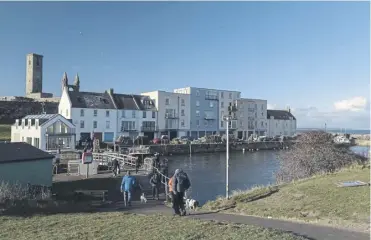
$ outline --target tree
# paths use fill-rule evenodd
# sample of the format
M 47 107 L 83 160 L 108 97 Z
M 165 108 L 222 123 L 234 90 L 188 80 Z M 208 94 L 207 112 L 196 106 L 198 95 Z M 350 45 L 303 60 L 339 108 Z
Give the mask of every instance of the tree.
M 356 162 L 361 163 L 365 162 L 365 158 L 357 155 L 350 151 L 348 147 L 344 146 L 339 146 L 334 143 L 332 134 L 321 131 L 313 131 L 301 134 L 298 138 L 297 141 L 290 150 L 280 152 L 279 157 L 280 163 L 280 167 L 276 175 L 277 182 L 287 182 L 303 178 L 309 177 L 315 174 L 327 173 L 331 173 L 341 168 Z

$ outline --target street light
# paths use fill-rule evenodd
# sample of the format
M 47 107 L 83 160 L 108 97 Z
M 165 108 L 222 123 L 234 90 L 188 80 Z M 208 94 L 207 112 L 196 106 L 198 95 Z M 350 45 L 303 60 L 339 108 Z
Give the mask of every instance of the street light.
M 226 199 L 229 199 L 229 122 L 233 121 L 231 120 L 236 120 L 235 112 L 238 110 L 234 104 L 233 106 L 231 102 L 228 107 L 228 115 L 224 116 L 223 115 L 223 119 L 226 123 L 226 133 L 227 137 L 226 144 Z

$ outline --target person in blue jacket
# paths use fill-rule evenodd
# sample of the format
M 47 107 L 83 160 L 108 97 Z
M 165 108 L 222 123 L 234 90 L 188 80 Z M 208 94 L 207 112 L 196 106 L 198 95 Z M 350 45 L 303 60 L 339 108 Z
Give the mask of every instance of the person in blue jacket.
M 125 204 L 126 207 L 128 205 L 131 206 L 131 197 L 136 183 L 136 179 L 133 175 L 132 177 L 130 171 L 127 171 L 127 174 L 123 177 L 121 185 L 121 192 L 123 192 Z

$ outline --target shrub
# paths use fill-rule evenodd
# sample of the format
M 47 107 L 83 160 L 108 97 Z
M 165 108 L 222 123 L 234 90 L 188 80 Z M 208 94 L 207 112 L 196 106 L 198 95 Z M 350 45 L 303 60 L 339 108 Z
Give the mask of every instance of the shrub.
M 15 184 L 11 184 L 7 182 L 2 181 L 1 183 L 0 181 L 0 203 L 2 204 L 13 203 L 18 201 L 31 200 L 41 200 L 50 199 L 51 195 L 51 191 L 47 188 L 39 186 L 33 186 L 29 185 L 25 186 L 17 183 Z
M 314 131 L 302 134 L 298 139 L 298 142 L 289 150 L 280 152 L 279 157 L 280 163 L 280 167 L 276 175 L 277 182 L 287 182 L 304 178 L 323 173 L 331 173 L 339 169 L 357 162 L 358 163 L 363 163 L 366 159 L 351 152 L 348 147 L 335 145 L 333 141 L 333 137 L 331 134 L 321 131 Z

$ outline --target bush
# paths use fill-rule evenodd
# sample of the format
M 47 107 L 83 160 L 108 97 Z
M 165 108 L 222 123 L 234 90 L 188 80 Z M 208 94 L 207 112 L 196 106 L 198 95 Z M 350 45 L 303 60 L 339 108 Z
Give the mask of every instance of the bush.
M 14 205 L 16 202 L 28 200 L 43 200 L 50 199 L 51 195 L 51 191 L 47 188 L 39 186 L 33 186 L 29 185 L 25 186 L 20 184 L 11 184 L 3 181 L 1 182 L 0 183 L 0 204 L 7 205 L 9 204 Z
M 316 174 L 331 173 L 339 169 L 357 162 L 358 163 L 363 163 L 366 159 L 351 152 L 347 146 L 338 146 L 334 144 L 332 135 L 322 131 L 314 131 L 312 132 L 308 132 L 303 134 L 298 137 L 298 141 L 289 151 L 283 151 L 279 154 L 280 166 L 279 170 L 276 175 L 277 182 L 280 183 L 309 177 Z

